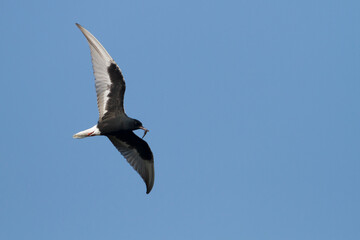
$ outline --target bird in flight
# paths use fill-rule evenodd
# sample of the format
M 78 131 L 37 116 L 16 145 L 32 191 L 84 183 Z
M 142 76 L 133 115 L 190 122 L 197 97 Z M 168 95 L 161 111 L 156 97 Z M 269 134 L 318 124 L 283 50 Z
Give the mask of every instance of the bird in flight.
M 144 140 L 132 132 L 135 130 L 140 129 L 144 130 L 143 138 L 149 130 L 143 127 L 143 124 L 138 120 L 128 117 L 124 110 L 124 105 L 125 81 L 120 69 L 116 63 L 96 38 L 88 31 L 76 22 L 76 25 L 84 35 L 87 40 L 90 47 L 93 69 L 95 77 L 95 85 L 97 97 L 97 102 L 99 114 L 99 119 L 96 125 L 86 130 L 76 133 L 73 137 L 78 139 L 93 136 L 103 135 L 107 137 L 133 168 L 137 171 L 144 181 L 147 189 L 146 194 L 151 192 L 154 182 L 154 163 L 152 151 L 149 146 Z

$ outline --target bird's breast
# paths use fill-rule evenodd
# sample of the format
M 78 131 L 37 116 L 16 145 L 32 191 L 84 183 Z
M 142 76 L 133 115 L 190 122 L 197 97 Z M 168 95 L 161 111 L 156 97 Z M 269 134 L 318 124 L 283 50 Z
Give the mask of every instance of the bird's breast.
M 130 129 L 126 126 L 126 121 L 123 120 L 125 119 L 117 118 L 111 118 L 113 119 L 108 119 L 98 122 L 98 127 L 102 134 L 103 135 L 108 135 L 123 131 L 126 131 Z

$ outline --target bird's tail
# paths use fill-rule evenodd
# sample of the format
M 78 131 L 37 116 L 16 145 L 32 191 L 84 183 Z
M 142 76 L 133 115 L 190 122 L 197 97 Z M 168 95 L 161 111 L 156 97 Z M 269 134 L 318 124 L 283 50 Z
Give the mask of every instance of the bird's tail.
M 96 124 L 94 127 L 93 125 L 93 127 L 83 131 L 77 133 L 73 135 L 73 138 L 79 139 L 87 137 L 100 135 L 101 133 Z

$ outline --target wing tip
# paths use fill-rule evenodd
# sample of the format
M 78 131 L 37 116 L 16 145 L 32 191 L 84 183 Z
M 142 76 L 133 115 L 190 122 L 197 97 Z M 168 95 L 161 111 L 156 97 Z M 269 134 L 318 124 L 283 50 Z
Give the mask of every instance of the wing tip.
M 83 28 L 79 23 L 75 23 L 75 24 L 79 29 Z
M 149 162 L 146 162 L 147 168 L 147 172 L 146 177 L 143 177 L 144 180 L 147 188 L 146 194 L 149 194 L 151 191 L 153 187 L 155 178 L 154 168 L 154 164 L 153 162 L 147 163 Z
M 146 195 L 147 193 L 148 195 L 151 191 L 153 186 L 146 185 L 147 187 Z
M 94 48 L 94 49 L 104 60 L 108 62 L 112 62 L 113 60 L 112 58 L 106 50 L 102 45 L 88 30 L 83 27 L 78 23 L 75 23 L 75 24 L 80 30 L 83 34 L 87 40 L 89 45 L 90 45 L 90 48 Z M 93 54 L 91 52 L 91 54 L 93 58 Z

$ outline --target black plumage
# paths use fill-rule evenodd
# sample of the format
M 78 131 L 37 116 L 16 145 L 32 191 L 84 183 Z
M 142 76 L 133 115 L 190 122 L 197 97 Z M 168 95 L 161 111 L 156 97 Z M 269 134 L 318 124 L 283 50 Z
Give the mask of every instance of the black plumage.
M 123 75 L 119 67 L 103 47 L 93 35 L 80 25 L 76 24 L 85 36 L 88 41 L 90 47 L 95 79 L 95 83 L 99 113 L 99 119 L 97 124 L 91 128 L 80 132 L 74 135 L 74 138 L 82 138 L 92 136 L 102 135 L 107 136 L 117 149 L 126 159 L 135 170 L 140 174 L 147 186 L 147 193 L 151 192 L 154 182 L 154 163 L 152 151 L 146 142 L 133 133 L 134 130 L 141 129 L 145 130 L 144 135 L 149 131 L 143 127 L 142 123 L 138 120 L 128 117 L 124 110 L 124 95 L 126 87 Z

